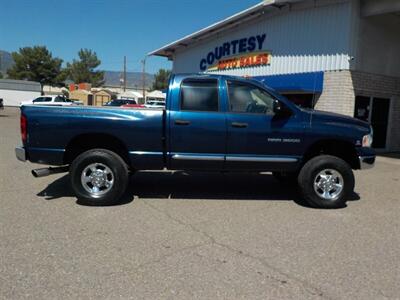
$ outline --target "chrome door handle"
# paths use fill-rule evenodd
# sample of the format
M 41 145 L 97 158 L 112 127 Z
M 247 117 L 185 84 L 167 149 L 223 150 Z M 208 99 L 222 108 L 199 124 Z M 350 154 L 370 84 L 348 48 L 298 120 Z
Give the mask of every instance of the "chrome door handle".
M 246 128 L 248 127 L 248 123 L 233 122 L 232 124 L 231 122 L 231 126 L 237 128 Z
M 190 121 L 184 120 L 175 120 L 175 124 L 178 125 L 190 125 Z

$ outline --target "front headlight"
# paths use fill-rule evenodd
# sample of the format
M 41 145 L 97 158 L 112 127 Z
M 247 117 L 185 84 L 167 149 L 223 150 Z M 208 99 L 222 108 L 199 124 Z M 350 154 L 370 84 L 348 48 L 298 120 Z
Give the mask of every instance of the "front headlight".
M 371 147 L 373 142 L 373 129 L 374 128 L 370 127 L 370 133 L 367 135 L 363 136 L 362 143 L 362 147 Z

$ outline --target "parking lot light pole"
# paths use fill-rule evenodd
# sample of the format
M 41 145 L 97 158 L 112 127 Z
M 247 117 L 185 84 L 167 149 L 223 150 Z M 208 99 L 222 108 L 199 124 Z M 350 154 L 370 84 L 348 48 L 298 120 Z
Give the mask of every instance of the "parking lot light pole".
M 145 68 L 147 56 L 146 55 L 142 61 L 141 60 L 142 66 L 142 88 L 143 98 L 143 102 L 146 103 L 146 92 L 145 87 L 146 89 L 145 72 Z

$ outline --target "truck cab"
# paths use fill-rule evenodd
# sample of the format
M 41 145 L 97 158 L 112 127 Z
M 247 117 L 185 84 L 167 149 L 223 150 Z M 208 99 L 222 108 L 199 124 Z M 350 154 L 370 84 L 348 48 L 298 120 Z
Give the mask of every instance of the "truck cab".
M 306 123 L 299 109 L 285 99 L 280 99 L 264 86 L 252 81 L 238 78 L 211 76 L 178 76 L 173 79 L 168 95 L 168 102 L 167 119 L 169 131 L 167 138 L 169 142 L 169 155 L 170 169 L 216 169 L 249 171 L 276 170 L 285 169 L 295 170 L 301 160 L 300 149 L 304 144 L 303 136 L 306 129 Z M 284 145 L 295 145 L 297 149 Z

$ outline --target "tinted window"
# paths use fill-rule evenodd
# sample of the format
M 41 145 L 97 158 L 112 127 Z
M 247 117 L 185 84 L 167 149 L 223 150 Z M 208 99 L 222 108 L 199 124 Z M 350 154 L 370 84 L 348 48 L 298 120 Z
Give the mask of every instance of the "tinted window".
M 55 98 L 54 102 L 65 102 L 65 98 L 59 96 Z
M 105 105 L 108 106 L 120 106 L 124 104 L 124 102 L 120 100 L 113 100 L 109 102 Z
M 218 111 L 218 80 L 185 80 L 181 86 L 181 110 L 198 111 Z
M 275 100 L 272 96 L 265 91 L 253 85 L 245 83 L 240 82 L 228 81 L 229 106 L 231 112 L 248 113 L 254 113 L 273 114 L 273 104 Z

